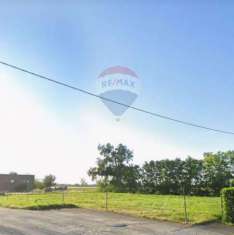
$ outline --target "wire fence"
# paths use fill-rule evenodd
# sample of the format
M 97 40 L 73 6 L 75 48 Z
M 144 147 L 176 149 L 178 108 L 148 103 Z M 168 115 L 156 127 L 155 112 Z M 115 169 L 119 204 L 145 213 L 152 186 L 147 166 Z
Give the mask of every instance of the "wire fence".
M 10 193 L 0 196 L 0 206 L 3 206 L 17 208 L 27 208 L 40 206 L 73 204 L 78 207 L 85 208 L 111 211 L 120 213 L 124 213 L 137 216 L 153 219 L 158 219 L 189 223 L 197 223 L 220 219 L 222 214 L 221 201 L 220 197 L 202 197 L 183 195 L 185 196 L 167 195 L 153 195 L 139 194 L 121 193 L 99 192 L 92 190 L 68 190 L 68 191 L 41 193 Z

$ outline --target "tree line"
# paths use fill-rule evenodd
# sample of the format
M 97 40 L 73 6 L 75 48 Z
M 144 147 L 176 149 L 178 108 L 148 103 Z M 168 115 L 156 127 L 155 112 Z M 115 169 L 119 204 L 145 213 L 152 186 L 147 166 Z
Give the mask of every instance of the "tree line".
M 200 195 L 208 195 L 212 196 L 219 195 L 222 188 L 234 185 L 234 151 L 211 153 L 204 153 L 201 159 L 197 159 L 189 157 L 183 160 L 179 158 L 171 160 L 170 159 L 146 161 L 142 166 L 137 165 L 133 163 L 133 152 L 127 148 L 127 146 L 120 144 L 116 147 L 108 143 L 103 145 L 99 145 L 98 148 L 100 156 L 97 160 L 96 166 L 89 169 L 88 174 L 93 180 L 96 180 L 101 190 L 105 190 L 117 192 L 137 192 L 155 194 L 170 194 L 179 195 L 183 194 Z

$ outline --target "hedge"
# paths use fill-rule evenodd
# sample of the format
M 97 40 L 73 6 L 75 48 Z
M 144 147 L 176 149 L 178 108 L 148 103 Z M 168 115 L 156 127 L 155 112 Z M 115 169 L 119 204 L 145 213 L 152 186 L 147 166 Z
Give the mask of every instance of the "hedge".
M 222 207 L 223 212 L 222 215 L 222 221 L 225 223 L 229 223 L 234 224 L 234 187 L 229 187 L 231 188 L 225 188 L 221 191 Z

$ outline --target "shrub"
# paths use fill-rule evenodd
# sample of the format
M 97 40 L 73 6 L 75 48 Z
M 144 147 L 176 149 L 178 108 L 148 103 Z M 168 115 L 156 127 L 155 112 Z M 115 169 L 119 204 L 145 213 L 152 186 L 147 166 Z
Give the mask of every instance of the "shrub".
M 234 187 L 229 187 L 231 188 L 225 188 L 221 191 L 222 205 L 223 212 L 222 221 L 225 223 L 230 223 L 234 224 Z

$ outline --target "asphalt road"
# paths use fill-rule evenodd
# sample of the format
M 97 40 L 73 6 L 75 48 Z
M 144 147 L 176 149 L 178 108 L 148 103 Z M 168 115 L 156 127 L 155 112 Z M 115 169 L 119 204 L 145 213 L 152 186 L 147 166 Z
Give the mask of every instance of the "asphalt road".
M 213 224 L 198 226 L 186 226 L 179 224 L 142 219 L 108 212 L 99 212 L 91 210 L 81 209 L 68 209 L 44 211 L 33 211 L 8 209 L 0 208 L 0 235 L 81 235 L 234 235 L 234 227 L 225 226 L 220 224 Z

